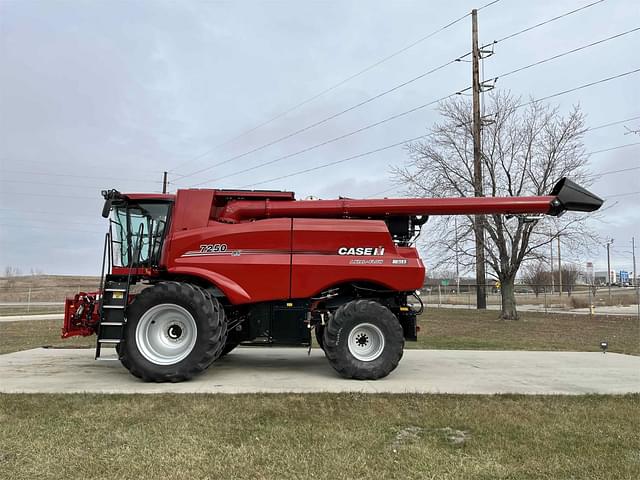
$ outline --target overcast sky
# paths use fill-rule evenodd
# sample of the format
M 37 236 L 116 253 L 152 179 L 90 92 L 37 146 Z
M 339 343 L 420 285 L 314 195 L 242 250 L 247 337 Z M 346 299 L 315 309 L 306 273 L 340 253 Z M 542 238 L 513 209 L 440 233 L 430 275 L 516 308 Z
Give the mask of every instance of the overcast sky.
M 470 63 L 458 62 L 392 93 L 284 141 L 183 179 L 178 178 L 240 155 L 336 113 L 463 54 L 470 49 L 470 17 L 235 141 L 228 141 L 272 118 L 486 3 L 482 1 L 427 2 L 423 1 L 291 1 L 267 2 L 56 1 L 2 0 L 0 4 L 0 265 L 55 273 L 98 274 L 106 221 L 101 216 L 100 189 L 117 188 L 122 191 L 159 191 L 163 170 L 169 170 L 172 189 L 217 178 L 295 152 L 470 86 Z M 640 26 L 640 3 L 636 0 L 607 0 L 595 6 L 498 44 L 495 53 L 483 66 L 487 78 L 615 34 Z M 518 95 L 542 97 L 640 67 L 640 31 L 499 80 L 497 86 Z M 422 134 L 438 117 L 433 106 L 325 146 L 248 172 L 202 185 L 226 188 L 244 186 L 393 144 Z M 389 166 L 403 164 L 407 153 L 399 146 L 331 167 L 263 184 L 256 188 L 293 189 L 299 197 L 365 197 L 390 188 Z M 639 73 L 553 99 L 565 111 L 578 102 L 586 114 L 588 127 L 640 116 Z M 589 0 L 543 0 L 532 2 L 503 0 L 479 12 L 480 41 L 484 44 L 586 4 Z M 603 236 L 614 236 L 613 267 L 631 269 L 631 236 L 640 243 L 640 194 L 612 197 L 606 221 L 593 224 Z M 640 119 L 589 132 L 585 139 L 587 152 L 640 142 L 640 135 L 626 134 L 625 127 L 640 129 Z M 640 144 L 591 156 L 593 172 L 623 169 L 640 165 Z M 600 177 L 591 190 L 604 197 L 640 191 L 640 170 Z M 607 264 L 603 247 L 599 256 L 575 260 L 595 262 L 597 269 Z

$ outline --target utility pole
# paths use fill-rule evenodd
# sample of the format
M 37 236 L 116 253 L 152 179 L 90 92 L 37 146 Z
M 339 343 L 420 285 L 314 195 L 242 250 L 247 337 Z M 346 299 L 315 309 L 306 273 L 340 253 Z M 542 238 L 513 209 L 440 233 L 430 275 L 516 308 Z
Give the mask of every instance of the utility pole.
M 460 280 L 459 267 L 458 244 L 458 229 L 457 216 L 454 216 L 455 239 L 455 251 L 456 273 L 456 291 L 459 296 L 460 290 Z
M 613 243 L 614 239 L 610 238 L 608 238 L 606 243 L 607 253 L 607 277 L 608 291 L 609 303 L 611 303 L 611 273 L 610 252 L 610 245 Z
M 632 249 L 633 271 L 633 284 L 635 288 L 636 292 L 637 312 L 637 318 L 640 323 L 640 288 L 638 280 L 638 275 L 636 271 L 636 267 L 635 244 L 635 237 L 632 237 Z
M 164 170 L 163 175 L 163 188 L 162 193 L 165 194 L 167 193 L 167 176 L 168 172 Z
M 639 286 L 638 285 L 638 279 L 637 281 L 638 275 L 636 270 L 636 266 L 635 245 L 635 237 L 632 237 L 632 256 L 633 272 L 632 285 L 635 287 Z
M 558 261 L 559 281 L 559 296 L 562 296 L 562 272 L 561 267 L 562 269 L 561 262 L 561 247 L 560 236 L 559 234 L 557 238 L 558 256 Z
M 480 90 L 479 67 L 480 54 L 478 42 L 477 9 L 472 9 L 472 62 L 473 120 L 472 124 L 473 136 L 474 170 L 474 193 L 475 197 L 483 197 L 483 186 L 481 150 L 481 123 L 480 100 Z M 485 263 L 484 240 L 484 217 L 481 215 L 476 215 L 474 224 L 475 236 L 476 260 L 477 304 L 477 309 L 486 309 L 486 280 Z
M 550 256 L 551 278 L 551 293 L 553 294 L 555 290 L 554 271 L 554 256 L 553 252 L 554 248 L 553 243 L 553 237 L 551 231 L 549 232 L 550 238 Z

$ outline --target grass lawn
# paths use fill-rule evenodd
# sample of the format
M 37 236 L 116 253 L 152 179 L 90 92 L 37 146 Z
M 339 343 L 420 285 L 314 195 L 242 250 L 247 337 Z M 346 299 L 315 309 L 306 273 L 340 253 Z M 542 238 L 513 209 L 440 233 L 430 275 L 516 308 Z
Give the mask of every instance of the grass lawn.
M 614 352 L 640 355 L 640 325 L 634 317 L 573 315 L 559 314 L 523 313 L 520 321 L 497 320 L 498 312 L 452 309 L 427 309 L 420 319 L 421 331 L 418 342 L 406 342 L 406 348 L 452 349 L 533 350 L 597 351 L 602 340 L 608 340 L 610 351 Z M 60 339 L 61 321 L 37 320 L 39 321 L 0 322 L 0 354 L 43 346 L 94 347 L 95 337 L 75 338 L 64 340 Z
M 8 353 L 23 350 L 44 346 L 51 346 L 75 348 L 82 347 L 95 347 L 96 336 L 84 337 L 75 337 L 68 339 L 60 339 L 62 325 L 62 321 L 54 320 L 30 320 L 28 321 L 0 322 L 0 354 Z
M 0 395 L 0 469 L 3 478 L 16 480 L 38 478 L 179 479 L 386 478 L 409 479 L 633 479 L 640 478 L 640 395 L 567 397 L 382 395 L 339 394 L 283 395 L 130 395 Z
M 640 323 L 636 317 L 594 315 L 549 314 L 530 312 L 520 313 L 521 319 L 517 321 L 498 320 L 498 311 L 487 311 L 428 308 L 420 319 L 421 332 L 417 343 L 407 342 L 408 348 L 452 349 L 521 350 L 600 351 L 600 341 L 606 340 L 609 344 L 609 351 L 629 354 L 640 355 Z

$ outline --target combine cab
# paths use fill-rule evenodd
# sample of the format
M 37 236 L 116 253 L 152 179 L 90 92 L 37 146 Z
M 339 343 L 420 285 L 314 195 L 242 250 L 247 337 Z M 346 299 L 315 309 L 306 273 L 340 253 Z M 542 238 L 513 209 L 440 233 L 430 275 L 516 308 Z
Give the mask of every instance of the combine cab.
M 591 212 L 601 207 L 602 200 L 564 178 L 548 196 L 510 197 L 355 200 L 295 200 L 293 192 L 188 189 L 169 194 L 123 194 L 113 190 L 103 192 L 105 200 L 103 216 L 110 219 L 110 227 L 105 240 L 101 287 L 98 292 L 80 293 L 66 302 L 63 337 L 97 334 L 96 359 L 104 346 L 115 346 L 119 360 L 134 375 L 150 382 L 187 380 L 239 345 L 310 345 L 312 331 L 334 369 L 347 378 L 376 379 L 389 375 L 401 359 L 405 341 L 417 340 L 416 316 L 422 311 L 421 300 L 414 292 L 422 286 L 425 270 L 413 243 L 429 215 L 484 214 L 538 214 L 559 215 L 567 210 Z

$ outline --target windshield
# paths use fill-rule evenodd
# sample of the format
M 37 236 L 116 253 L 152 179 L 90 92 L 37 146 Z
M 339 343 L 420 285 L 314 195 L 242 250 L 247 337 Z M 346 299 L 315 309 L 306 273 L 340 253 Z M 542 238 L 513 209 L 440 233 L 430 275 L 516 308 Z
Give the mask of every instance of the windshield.
M 114 266 L 129 267 L 150 267 L 159 265 L 161 252 L 170 204 L 166 202 L 150 202 L 146 203 L 140 202 L 114 207 L 111 214 L 112 232 L 112 257 Z

